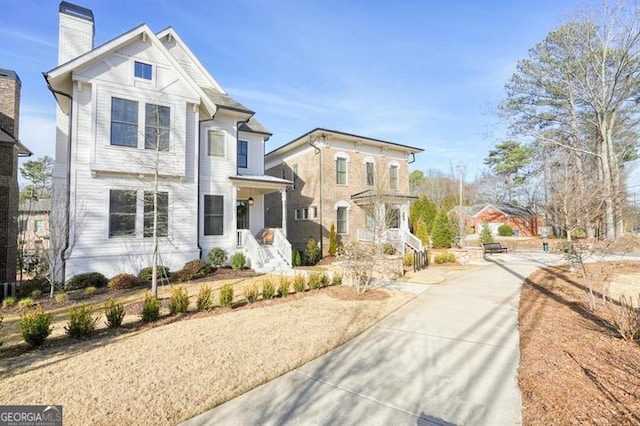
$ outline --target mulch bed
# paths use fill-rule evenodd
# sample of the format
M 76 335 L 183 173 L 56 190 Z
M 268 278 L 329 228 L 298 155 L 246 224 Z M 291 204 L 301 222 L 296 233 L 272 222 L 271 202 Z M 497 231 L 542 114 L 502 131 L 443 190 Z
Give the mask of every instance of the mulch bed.
M 522 288 L 519 315 L 521 361 L 519 371 L 519 382 L 522 393 L 523 413 L 523 425 L 573 424 L 624 425 L 640 425 L 640 345 L 636 342 L 628 342 L 623 340 L 612 325 L 611 306 L 602 306 L 600 299 L 594 312 L 589 309 L 585 282 L 575 273 L 562 266 L 538 270 L 527 279 Z M 614 265 L 617 272 L 640 272 L 640 266 L 636 264 Z M 601 270 L 600 265 L 588 265 L 594 274 Z

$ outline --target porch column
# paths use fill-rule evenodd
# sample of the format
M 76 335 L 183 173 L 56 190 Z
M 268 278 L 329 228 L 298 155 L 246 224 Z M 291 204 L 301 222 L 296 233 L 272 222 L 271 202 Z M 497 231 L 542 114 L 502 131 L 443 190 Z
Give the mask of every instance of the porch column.
M 285 237 L 287 237 L 287 212 L 286 207 L 287 203 L 286 202 L 287 198 L 286 193 L 286 189 L 281 189 L 280 191 L 281 195 L 282 209 L 282 230 L 284 234 Z
M 400 212 L 401 216 L 400 221 L 400 225 L 401 229 L 407 230 L 408 232 L 410 228 L 409 223 L 409 202 L 405 203 L 407 204 L 401 205 Z

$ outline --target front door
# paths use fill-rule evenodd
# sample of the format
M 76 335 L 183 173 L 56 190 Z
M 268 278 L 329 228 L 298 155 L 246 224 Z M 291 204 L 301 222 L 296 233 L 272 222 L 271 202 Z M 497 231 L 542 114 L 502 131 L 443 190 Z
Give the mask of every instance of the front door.
M 237 229 L 250 229 L 249 214 L 249 203 L 245 200 L 237 200 Z

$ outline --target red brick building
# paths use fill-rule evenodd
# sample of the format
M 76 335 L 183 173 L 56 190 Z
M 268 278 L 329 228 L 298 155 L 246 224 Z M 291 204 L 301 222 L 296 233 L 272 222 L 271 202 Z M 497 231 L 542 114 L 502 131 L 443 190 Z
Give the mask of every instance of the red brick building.
M 498 228 L 502 225 L 508 225 L 514 230 L 514 234 L 521 236 L 535 236 L 539 235 L 539 229 L 543 223 L 542 218 L 530 209 L 512 204 L 484 204 L 467 207 L 465 222 L 466 227 L 473 229 L 474 233 L 480 233 L 484 224 L 488 225 L 493 234 L 498 234 Z

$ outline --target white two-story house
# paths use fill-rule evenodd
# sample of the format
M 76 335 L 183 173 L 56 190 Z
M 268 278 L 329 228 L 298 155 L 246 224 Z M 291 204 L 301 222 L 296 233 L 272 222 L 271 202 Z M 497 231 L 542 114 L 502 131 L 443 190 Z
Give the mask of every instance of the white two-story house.
M 278 261 L 289 263 L 291 249 L 286 240 L 286 219 L 275 233 L 274 246 L 267 248 L 260 247 L 253 236 L 264 226 L 264 193 L 279 192 L 284 207 L 286 203 L 286 189 L 293 182 L 264 175 L 264 146 L 270 134 L 254 117 L 254 112 L 232 99 L 201 64 L 172 28 L 155 33 L 144 23 L 95 48 L 93 11 L 62 1 L 59 11 L 59 65 L 43 75 L 58 104 L 52 218 L 60 217 L 59 224 L 51 223 L 52 233 L 58 230 L 59 239 L 54 248 L 60 260 L 59 279 L 66 279 L 80 272 L 97 271 L 109 276 L 124 272 L 137 273 L 141 268 L 151 265 L 154 228 L 159 241 L 159 263 L 176 271 L 189 260 L 204 258 L 212 247 L 221 247 L 231 255 L 239 250 L 246 255 L 250 266 L 258 270 L 279 253 Z

